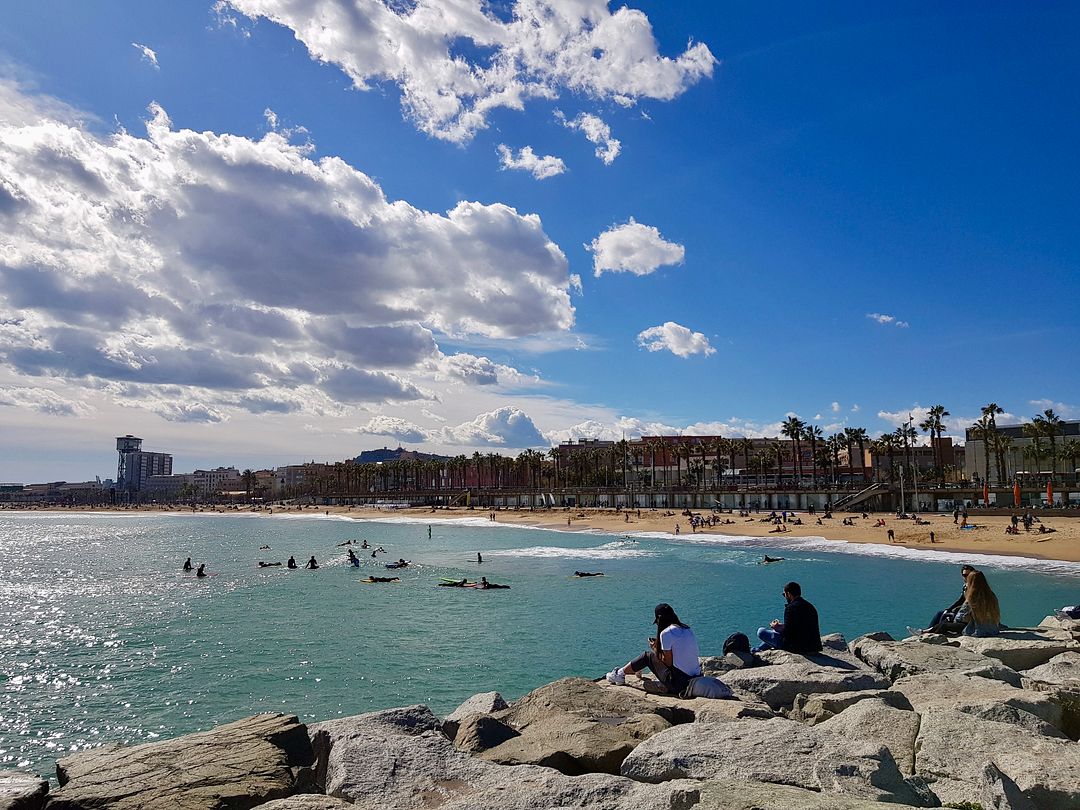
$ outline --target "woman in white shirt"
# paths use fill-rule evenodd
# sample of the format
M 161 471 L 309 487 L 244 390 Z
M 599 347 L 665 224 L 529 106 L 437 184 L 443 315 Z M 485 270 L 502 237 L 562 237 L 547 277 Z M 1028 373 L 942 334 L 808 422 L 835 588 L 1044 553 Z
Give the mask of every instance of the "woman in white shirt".
M 624 685 L 626 675 L 633 675 L 648 669 L 654 673 L 658 681 L 644 680 L 646 691 L 678 695 L 683 693 L 691 679 L 701 675 L 698 644 L 695 635 L 689 626 L 680 621 L 672 607 L 666 603 L 660 603 L 655 607 L 654 612 L 657 635 L 649 640 L 650 650 L 622 667 L 614 669 L 606 677 L 610 684 Z

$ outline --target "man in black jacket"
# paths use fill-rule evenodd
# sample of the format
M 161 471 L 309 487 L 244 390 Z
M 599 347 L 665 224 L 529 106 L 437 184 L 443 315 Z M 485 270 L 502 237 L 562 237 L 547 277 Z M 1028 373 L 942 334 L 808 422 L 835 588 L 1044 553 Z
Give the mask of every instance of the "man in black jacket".
M 774 619 L 768 628 L 759 628 L 757 634 L 761 644 L 753 650 L 759 652 L 772 647 L 795 653 L 804 654 L 821 652 L 820 630 L 817 611 L 813 605 L 801 597 L 801 585 L 796 582 L 790 582 L 785 585 L 783 593 L 786 603 L 783 622 Z

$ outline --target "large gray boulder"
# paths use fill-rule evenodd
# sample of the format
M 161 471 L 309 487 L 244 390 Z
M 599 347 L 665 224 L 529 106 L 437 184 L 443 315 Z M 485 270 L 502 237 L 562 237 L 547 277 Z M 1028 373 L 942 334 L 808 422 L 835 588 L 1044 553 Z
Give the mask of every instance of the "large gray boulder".
M 953 709 L 989 719 L 1019 724 L 1046 736 L 1059 736 L 1063 730 L 1063 717 L 1061 705 L 1051 694 L 1014 687 L 1000 681 L 963 675 L 934 673 L 901 678 L 893 684 L 892 691 L 902 694 L 916 711 L 922 712 L 932 707 Z M 1047 733 L 1039 724 L 1051 726 L 1056 732 Z
M 569 713 L 607 723 L 624 722 L 641 715 L 656 714 L 671 724 L 693 721 L 692 711 L 682 706 L 682 700 L 663 703 L 653 701 L 642 691 L 624 687 L 613 687 L 582 678 L 564 678 L 540 687 L 512 703 L 508 709 L 494 714 L 520 731 L 532 723 L 559 713 Z
M 443 728 L 449 738 L 454 739 L 460 724 L 469 717 L 480 715 L 489 715 L 507 709 L 508 705 L 499 692 L 493 691 L 473 695 L 460 705 L 444 719 Z
M 325 775 L 325 793 L 349 801 L 356 810 L 411 810 L 437 807 L 441 810 L 546 810 L 553 808 L 588 808 L 598 810 L 688 810 L 699 802 L 698 785 L 681 781 L 663 785 L 647 785 L 616 776 L 597 774 L 569 777 L 549 768 L 530 766 L 502 766 L 481 760 L 456 749 L 441 730 L 438 719 L 423 706 L 374 713 L 318 725 L 316 745 L 326 762 L 320 769 Z
M 835 794 L 829 794 L 786 785 L 736 780 L 718 779 L 700 783 L 700 803 L 694 806 L 694 810 L 903 810 L 913 806 L 859 799 Z
M 306 728 L 295 716 L 261 714 L 206 731 L 158 742 L 129 747 L 107 746 L 66 757 L 57 763 L 57 775 L 61 788 L 49 796 L 46 806 L 49 810 L 246 810 L 273 799 L 284 798 L 303 788 L 304 777 L 314 757 Z
M 1014 724 L 996 722 L 951 709 L 932 707 L 923 712 L 917 741 L 916 770 L 944 802 L 969 799 L 985 782 L 983 771 L 986 763 L 991 762 L 1029 798 L 1039 810 L 1074 810 L 1080 806 L 1080 746 L 1073 741 L 1040 736 Z
M 520 735 L 519 733 L 507 724 L 490 715 L 471 715 L 461 722 L 453 739 L 454 745 L 460 750 L 475 754 L 494 748 Z
M 888 688 L 890 681 L 878 673 L 864 666 L 843 662 L 838 666 L 820 663 L 805 657 L 783 654 L 782 662 L 760 667 L 729 672 L 724 677 L 724 682 L 739 693 L 752 695 L 775 709 L 791 706 L 799 694 L 830 694 Z
M 850 643 L 849 648 L 857 658 L 892 680 L 903 677 L 928 673 L 952 673 L 966 674 L 1003 681 L 1014 686 L 1020 686 L 1020 677 L 1018 673 L 996 660 L 972 651 L 949 645 L 925 643 L 915 638 L 896 641 L 881 633 L 861 636 Z
M 840 750 L 851 742 L 861 746 L 877 744 L 886 746 L 903 775 L 909 776 L 915 773 L 915 747 L 920 724 L 920 715 L 910 710 L 897 708 L 881 699 L 869 699 L 855 703 L 844 711 L 817 725 L 817 731 L 831 736 Z
M 1030 680 L 1050 684 L 1064 684 L 1074 681 L 1080 687 L 1080 652 L 1070 650 L 1057 655 L 1050 659 L 1046 663 L 1029 669 L 1024 672 L 1022 677 L 1025 683 Z
M 257 810 L 347 810 L 352 806 L 343 800 L 318 794 L 305 794 L 276 800 L 258 806 Z
M 797 696 L 788 715 L 789 718 L 812 725 L 828 720 L 856 703 L 870 699 L 880 700 L 896 709 L 911 710 L 912 706 L 909 700 L 900 692 L 876 689 L 842 693 L 826 694 L 801 694 Z
M 36 776 L 16 771 L 1 771 L 0 776 L 0 810 L 39 810 L 43 807 L 48 790 L 48 782 Z
M 765 720 L 749 719 L 723 723 L 698 723 L 676 726 L 651 738 L 636 748 L 623 762 L 622 773 L 635 779 L 656 783 L 674 779 L 730 779 L 790 785 L 808 790 L 839 794 L 865 800 L 898 802 L 922 806 L 932 804 L 927 795 L 905 779 L 892 754 L 880 741 L 860 739 L 848 736 L 850 729 L 826 730 L 827 723 L 813 727 L 783 718 Z M 885 707 L 889 711 L 907 714 L 917 723 L 916 715 Z M 905 747 L 913 746 L 913 741 L 905 741 Z
M 1001 631 L 997 636 L 982 638 L 962 636 L 957 640 L 961 648 L 998 660 L 1011 669 L 1022 671 L 1043 665 L 1053 658 L 1067 651 L 1080 651 L 1080 643 L 1040 628 L 1034 629 L 1013 629 Z

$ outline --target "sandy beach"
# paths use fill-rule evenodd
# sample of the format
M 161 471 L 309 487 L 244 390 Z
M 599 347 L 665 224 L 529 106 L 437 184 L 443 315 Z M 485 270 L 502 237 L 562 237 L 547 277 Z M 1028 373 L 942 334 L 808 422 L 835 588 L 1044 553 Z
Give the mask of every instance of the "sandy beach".
M 859 514 L 839 513 L 818 523 L 820 515 L 796 514 L 802 525 L 795 524 L 789 514 L 786 532 L 776 533 L 766 511 L 747 518 L 725 512 L 719 519 L 734 522 L 698 529 L 705 534 L 771 537 L 817 537 L 853 543 L 889 545 L 888 530 L 893 530 L 895 545 L 932 551 L 1017 556 L 1080 563 L 1080 514 L 1071 513 L 1039 517 L 1048 532 L 1039 534 L 1037 522 L 1029 534 L 1021 524 L 1019 536 L 1004 533 L 1011 520 L 1006 516 L 984 516 L 972 511 L 967 522 L 974 528 L 961 529 L 953 520 L 952 513 L 921 515 L 927 526 L 886 513 L 870 513 L 866 519 Z M 689 518 L 670 509 L 619 511 L 612 509 L 558 508 L 547 510 L 499 510 L 493 513 L 498 523 L 567 531 L 597 530 L 617 534 L 644 532 L 674 533 L 677 524 L 682 534 L 693 534 Z M 483 519 L 492 513 L 482 508 L 418 508 L 383 510 L 367 507 L 330 506 L 272 507 L 273 514 L 340 514 L 356 519 L 380 520 L 389 517 L 410 517 L 416 519 Z M 146 511 L 188 512 L 184 507 L 146 507 L 117 510 L 77 507 L 74 511 Z M 198 511 L 247 512 L 239 507 L 205 507 Z M 854 526 L 842 525 L 845 518 L 853 520 Z M 930 532 L 935 534 L 935 543 L 930 543 Z M 874 525 L 884 519 L 885 526 Z M 264 506 L 262 514 L 271 510 Z

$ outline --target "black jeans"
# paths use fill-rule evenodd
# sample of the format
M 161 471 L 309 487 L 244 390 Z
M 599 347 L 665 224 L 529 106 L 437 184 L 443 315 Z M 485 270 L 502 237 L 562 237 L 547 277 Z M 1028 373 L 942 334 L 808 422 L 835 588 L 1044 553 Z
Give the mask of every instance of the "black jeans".
M 665 688 L 669 694 L 678 695 L 682 694 L 690 682 L 690 677 L 677 667 L 664 664 L 655 652 L 646 652 L 631 662 L 630 667 L 636 672 L 640 672 L 645 669 L 649 669 L 656 675 L 657 679 Z

